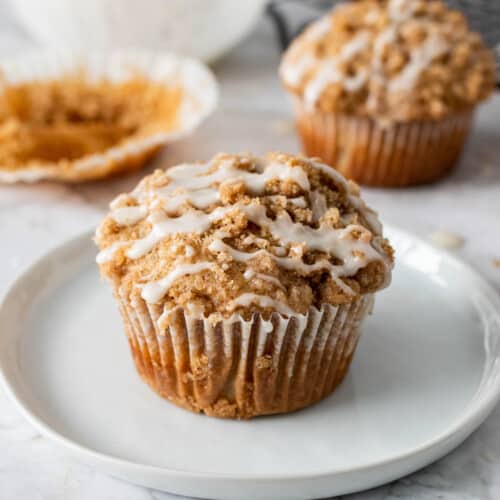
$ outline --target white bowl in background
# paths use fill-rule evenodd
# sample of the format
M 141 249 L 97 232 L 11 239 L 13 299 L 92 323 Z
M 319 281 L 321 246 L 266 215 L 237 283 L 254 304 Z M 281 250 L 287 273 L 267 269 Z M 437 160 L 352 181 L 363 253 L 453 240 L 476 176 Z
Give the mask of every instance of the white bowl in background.
M 133 48 L 163 49 L 188 55 L 207 61 L 216 59 L 235 45 L 247 34 L 260 16 L 266 0 L 128 0 L 88 0 L 82 1 L 60 0 L 8 0 L 19 19 L 34 37 L 44 44 L 75 49 L 100 49 Z

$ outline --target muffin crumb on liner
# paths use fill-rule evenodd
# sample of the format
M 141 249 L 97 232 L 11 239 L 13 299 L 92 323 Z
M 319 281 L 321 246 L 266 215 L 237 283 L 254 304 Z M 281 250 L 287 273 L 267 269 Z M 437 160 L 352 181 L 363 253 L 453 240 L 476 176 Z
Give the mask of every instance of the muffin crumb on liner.
M 172 54 L 141 50 L 111 51 L 107 53 L 86 54 L 60 50 L 39 50 L 0 62 L 1 86 L 5 92 L 20 86 L 28 87 L 32 84 L 41 88 L 34 89 L 32 105 L 36 105 L 36 97 L 46 105 L 49 98 L 54 98 L 52 87 L 60 83 L 62 95 L 66 83 L 78 88 L 77 81 L 98 93 L 100 85 L 112 93 L 114 87 L 134 82 L 150 84 L 149 94 L 137 94 L 149 99 L 154 90 L 173 93 L 178 89 L 180 96 L 171 96 L 172 104 L 177 110 L 164 118 L 154 117 L 155 121 L 143 123 L 132 133 L 125 136 L 108 147 L 74 157 L 70 147 L 79 137 L 73 136 L 66 148 L 71 155 L 65 156 L 64 150 L 56 159 L 36 156 L 36 152 L 44 143 L 37 145 L 36 138 L 48 139 L 53 125 L 55 134 L 65 122 L 60 120 L 65 109 L 59 110 L 59 114 L 46 122 L 41 120 L 42 110 L 35 109 L 32 113 L 35 117 L 31 122 L 25 108 L 31 101 L 14 96 L 13 102 L 7 102 L 0 106 L 0 133 L 16 139 L 12 134 L 16 133 L 23 145 L 32 136 L 34 144 L 34 157 L 29 157 L 30 149 L 24 154 L 29 156 L 24 161 L 7 161 L 0 165 L 0 183 L 33 182 L 48 179 L 71 182 L 99 179 L 139 168 L 167 143 L 188 135 L 214 110 L 218 99 L 218 91 L 215 79 L 209 69 L 197 61 Z M 78 101 L 72 97 L 55 95 L 62 102 L 78 108 Z M 83 94 L 82 117 L 89 101 Z M 54 150 L 58 143 L 57 139 L 52 138 L 52 144 L 47 145 Z M 44 84 L 48 87 L 45 96 L 39 95 Z M 120 112 L 116 104 L 110 106 L 110 112 Z M 89 119 L 89 126 L 99 125 L 99 121 Z M 18 153 L 20 148 L 12 147 L 13 153 Z M 43 135 L 33 135 L 40 128 Z M 72 117 L 74 110 L 70 109 L 66 112 Z M 131 109 L 132 114 L 141 112 Z M 3 153 L 8 158 L 9 150 Z M 73 125 L 70 118 L 68 124 Z

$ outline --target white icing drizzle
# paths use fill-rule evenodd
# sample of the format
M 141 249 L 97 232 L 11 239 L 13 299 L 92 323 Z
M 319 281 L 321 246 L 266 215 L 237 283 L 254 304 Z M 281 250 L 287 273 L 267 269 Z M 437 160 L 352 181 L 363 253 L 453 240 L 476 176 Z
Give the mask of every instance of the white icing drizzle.
M 282 257 L 286 256 L 287 252 L 287 249 L 281 246 L 273 246 L 271 248 L 278 257 Z
M 238 262 L 247 262 L 253 259 L 265 257 L 270 258 L 280 267 L 304 276 L 320 271 L 327 272 L 346 294 L 355 294 L 341 278 L 352 276 L 372 261 L 382 261 L 389 272 L 390 263 L 388 257 L 373 236 L 381 234 L 381 228 L 375 213 L 369 209 L 357 195 L 352 193 L 346 180 L 336 171 L 321 163 L 308 160 L 308 165 L 319 170 L 330 177 L 340 191 L 344 192 L 353 206 L 364 218 L 373 232 L 357 224 L 350 224 L 343 228 L 335 229 L 325 225 L 315 228 L 294 221 L 286 211 L 280 212 L 273 219 L 267 215 L 265 205 L 256 202 L 246 203 L 241 201 L 231 205 L 214 207 L 207 213 L 198 209 L 202 207 L 207 208 L 220 201 L 218 195 L 220 186 L 225 183 L 243 182 L 246 191 L 259 195 L 264 194 L 268 183 L 275 180 L 295 182 L 307 193 L 306 197 L 286 198 L 297 206 L 307 207 L 309 201 L 315 222 L 319 221 L 328 208 L 324 195 L 311 190 L 306 171 L 301 166 L 259 161 L 253 172 L 238 169 L 233 160 L 229 159 L 217 165 L 211 162 L 205 164 L 183 165 L 170 169 L 167 173 L 171 180 L 166 186 L 146 190 L 140 185 L 130 196 L 141 204 L 135 207 L 119 207 L 128 197 L 115 200 L 111 216 L 125 222 L 151 212 L 147 219 L 152 229 L 142 238 L 131 242 L 119 241 L 100 252 L 97 259 L 100 264 L 109 261 L 117 250 L 127 245 L 126 256 L 131 259 L 140 258 L 154 248 L 156 244 L 173 234 L 202 233 L 231 212 L 238 211 L 246 216 L 248 220 L 269 232 L 279 244 L 270 248 L 274 253 L 263 249 L 252 252 L 239 251 L 222 241 L 231 235 L 221 230 L 216 231 L 208 249 L 212 253 L 225 252 Z M 142 287 L 142 296 L 146 301 L 154 303 L 159 302 L 177 278 L 212 268 L 216 262 L 206 261 L 194 264 L 182 263 L 160 280 L 146 283 Z M 234 307 L 254 303 L 270 308 L 272 299 L 244 293 L 233 302 Z M 255 278 L 265 280 L 284 290 L 283 285 L 277 277 L 247 269 L 243 276 L 248 280 Z M 324 252 L 327 256 L 311 264 L 303 263 L 302 256 L 307 250 Z M 193 206 L 175 218 L 168 214 L 186 203 Z M 184 245 L 184 256 L 194 257 L 195 251 L 190 245 Z M 330 263 L 331 256 L 339 260 L 338 264 Z M 277 200 L 278 195 L 269 195 L 265 198 Z M 254 243 L 250 235 L 246 238 L 249 244 Z M 274 308 L 283 313 L 283 309 L 278 305 Z M 122 211 L 126 208 L 134 208 L 134 211 Z
M 129 244 L 129 242 L 121 241 L 112 243 L 109 247 L 102 250 L 97 254 L 96 259 L 97 264 L 103 264 L 112 260 L 117 250 Z
M 339 70 L 337 64 L 331 60 L 329 65 L 321 65 L 313 79 L 310 80 L 305 87 L 304 92 L 304 99 L 307 106 L 312 107 L 317 101 L 328 84 L 329 85 L 341 82 L 343 78 L 343 74 L 341 70 Z
M 220 207 L 208 214 L 201 211 L 190 211 L 176 218 L 170 218 L 164 213 L 160 213 L 156 212 L 148 217 L 148 221 L 152 224 L 152 228 L 149 234 L 145 237 L 135 241 L 126 253 L 127 257 L 134 259 L 140 258 L 147 253 L 159 242 L 171 234 L 201 233 L 205 231 L 211 226 L 212 222 L 219 220 L 225 216 L 233 207 Z
M 168 174 L 171 180 L 169 184 L 157 192 L 161 195 L 170 195 L 180 188 L 194 206 L 207 199 L 207 192 L 212 185 L 218 184 L 243 182 L 251 194 L 258 195 L 264 193 L 268 183 L 273 180 L 285 181 L 290 180 L 296 182 L 303 190 L 308 190 L 310 186 L 307 175 L 302 168 L 277 163 L 259 164 L 261 171 L 251 172 L 235 167 L 232 160 L 222 163 L 214 172 L 208 173 L 214 166 L 210 163 L 203 165 L 183 165 L 169 169 Z
M 296 197 L 294 198 L 288 198 L 287 200 L 296 206 L 297 206 L 300 208 L 306 208 L 307 206 L 307 204 L 304 198 L 305 197 Z
M 272 259 L 285 269 L 292 270 L 301 275 L 306 276 L 318 270 L 333 269 L 334 267 L 331 263 L 325 260 L 318 261 L 313 264 L 306 264 L 301 259 L 292 257 L 279 257 L 263 249 L 252 252 L 246 252 L 237 250 L 219 239 L 214 239 L 208 247 L 211 252 L 226 252 L 235 260 L 241 262 L 247 262 L 253 259 L 263 257 L 268 257 Z
M 369 208 L 361 198 L 356 196 L 350 196 L 349 199 L 354 208 L 360 213 L 367 223 L 374 234 L 378 235 L 382 235 L 382 225 L 379 220 L 377 212 L 376 212 Z
M 303 77 L 316 63 L 316 58 L 308 52 L 304 53 L 299 52 L 300 46 L 294 45 L 290 50 L 280 68 L 280 71 L 285 82 L 292 86 L 299 85 Z M 317 40 L 327 34 L 331 27 L 330 17 L 326 16 L 311 24 L 304 33 L 304 36 L 311 41 Z
M 382 85 L 385 83 L 385 77 L 382 76 L 382 70 L 383 66 L 382 61 L 384 51 L 386 46 L 396 41 L 398 32 L 397 25 L 390 25 L 375 38 L 373 45 L 372 68 L 373 72 L 372 77 Z M 367 104 L 368 107 L 375 107 L 376 104 L 374 95 L 370 95 L 369 102 L 373 102 L 373 104 Z
M 131 195 L 127 194 L 121 194 L 111 201 L 109 205 L 111 210 L 114 210 L 121 207 L 130 201 L 133 201 L 134 199 Z
M 267 274 L 255 272 L 253 269 L 248 269 L 243 273 L 243 277 L 248 281 L 250 281 L 255 278 L 270 282 L 279 288 L 285 291 L 285 287 L 284 287 L 279 279 L 273 276 Z
M 434 30 L 428 30 L 427 36 L 423 43 L 415 48 L 410 54 L 410 60 L 407 64 L 397 76 L 389 82 L 389 90 L 393 92 L 406 90 L 414 87 L 420 75 L 430 64 L 433 60 L 444 54 L 449 50 L 449 46 L 444 40 L 442 36 Z
M 389 0 L 387 8 L 390 18 L 394 21 L 400 23 L 404 22 L 411 18 L 416 10 L 417 5 L 414 0 Z
M 256 274 L 252 269 L 248 269 L 243 273 L 243 277 L 247 280 L 251 280 Z
M 189 193 L 182 193 L 175 195 L 169 195 L 169 193 L 166 189 L 158 191 L 163 201 L 162 208 L 168 213 L 176 213 L 182 205 L 188 202 L 196 208 L 199 209 L 205 209 L 216 203 L 220 200 L 218 191 L 207 188 L 209 189 L 200 189 L 196 190 L 196 197 L 192 197 Z
M 269 199 L 275 202 L 277 202 L 281 199 L 285 199 L 287 201 L 300 208 L 306 208 L 307 206 L 306 200 L 305 200 L 303 196 L 291 198 L 287 198 L 286 196 L 282 195 L 270 195 L 272 196 L 267 196 L 267 199 Z
M 329 272 L 332 278 L 342 290 L 348 294 L 353 294 L 352 290 L 338 277 L 340 271 L 338 267 L 331 264 L 328 260 L 324 259 L 319 260 L 312 264 L 307 264 L 303 262 L 301 258 L 295 257 L 279 257 L 263 249 L 255 252 L 245 252 L 237 250 L 216 238 L 209 246 L 209 250 L 213 252 L 226 252 L 235 260 L 241 262 L 247 262 L 256 258 L 267 257 L 272 259 L 282 268 L 293 271 L 302 276 L 307 276 L 315 272 L 321 271 L 325 271 Z
M 321 59 L 310 50 L 305 50 L 300 40 L 291 46 L 284 58 L 280 70 L 282 78 L 288 85 L 295 87 L 300 84 L 306 72 L 315 69 L 314 76 L 304 85 L 303 96 L 307 107 L 313 108 L 327 87 L 338 82 L 347 92 L 355 92 L 361 89 L 370 78 L 377 81 L 382 85 L 387 85 L 388 92 L 409 91 L 414 88 L 421 74 L 432 62 L 451 48 L 440 33 L 440 28 L 427 19 L 414 17 L 419 2 L 415 0 L 388 0 L 387 7 L 390 23 L 388 27 L 378 34 L 374 34 L 371 30 L 363 30 L 353 36 L 341 49 L 338 55 Z M 400 73 L 390 80 L 382 74 L 382 57 L 385 46 L 396 41 L 400 26 L 412 18 L 427 29 L 428 35 L 424 41 L 410 50 L 409 60 Z M 349 62 L 359 53 L 369 49 L 372 46 L 372 60 L 370 67 L 359 69 L 356 75 L 348 76 L 343 68 L 343 63 Z M 315 33 L 314 26 L 305 33 L 304 37 L 310 40 L 318 40 L 331 29 L 336 29 L 330 14 L 315 24 L 319 26 L 316 36 L 309 36 L 309 33 Z M 365 20 L 369 23 L 374 23 L 382 11 L 383 7 L 368 12 Z M 367 109 L 376 110 L 378 102 L 374 96 L 368 96 Z
M 267 217 L 265 207 L 261 205 L 248 205 L 238 204 L 233 206 L 218 207 L 210 213 L 192 210 L 176 218 L 170 218 L 166 213 L 156 212 L 149 216 L 148 221 L 153 225 L 150 233 L 145 237 L 134 242 L 127 252 L 129 258 L 136 259 L 147 253 L 160 241 L 171 234 L 199 233 L 207 230 L 213 222 L 222 219 L 230 210 L 239 209 L 253 222 L 268 229 L 275 238 L 283 243 L 305 242 L 307 249 L 322 251 L 329 254 L 333 248 L 337 252 L 335 256 L 343 260 L 346 271 L 360 268 L 353 264 L 359 257 L 353 258 L 352 251 L 362 252 L 367 259 L 380 259 L 380 255 L 370 244 L 371 236 L 368 231 L 360 226 L 350 227 L 337 230 L 329 228 L 314 229 L 299 223 L 294 223 L 286 212 L 281 214 L 274 220 Z M 240 170 L 228 164 L 220 166 L 221 172 L 217 170 L 211 174 L 192 177 L 193 172 L 202 173 L 210 169 L 210 164 L 204 167 L 199 165 L 182 165 L 169 170 L 172 181 L 167 186 L 173 189 L 186 188 L 185 197 L 196 204 L 198 189 L 207 189 L 207 183 L 222 182 L 230 180 L 234 170 L 238 170 L 236 179 L 241 179 L 245 184 L 251 182 L 253 190 L 263 190 L 268 182 L 276 178 L 289 179 L 291 175 L 301 186 L 309 186 L 306 172 L 300 167 L 288 167 L 278 164 L 273 163 L 263 166 L 260 173 L 244 172 L 248 175 L 240 175 Z M 350 200 L 372 226 L 378 235 L 381 227 L 377 227 L 375 214 L 367 209 L 363 202 L 356 196 L 350 195 Z M 318 162 L 310 162 L 313 166 L 331 177 L 334 182 L 348 193 L 348 184 L 338 172 Z M 354 228 L 361 233 L 361 238 L 346 244 L 346 239 L 352 239 L 350 233 Z M 349 251 L 341 251 L 349 247 Z M 212 191 L 218 191 L 213 186 Z M 188 191 L 190 186 L 193 191 Z M 183 180 L 184 184 L 179 185 Z
M 368 207 L 362 199 L 358 195 L 350 194 L 350 191 L 348 183 L 344 177 L 336 170 L 322 163 L 311 161 L 311 163 L 315 168 L 331 178 L 336 185 L 346 193 L 350 203 L 363 217 L 369 225 L 374 235 L 382 235 L 382 226 L 378 219 L 377 213 Z
M 317 191 L 311 191 L 309 194 L 310 204 L 311 202 L 312 218 L 313 222 L 317 222 L 324 215 L 327 210 L 326 197 L 321 193 Z
M 331 178 L 336 185 L 347 194 L 349 191 L 349 186 L 345 178 L 336 170 L 322 163 L 316 162 L 311 160 L 310 163 L 316 170 L 320 170 L 322 173 Z
M 207 173 L 214 167 L 211 163 L 203 165 L 197 164 L 185 164 L 172 168 L 168 172 L 170 179 L 169 184 L 150 193 L 144 192 L 140 187 L 132 193 L 138 201 L 148 202 L 152 197 L 155 202 L 154 195 L 165 199 L 165 213 L 148 217 L 148 221 L 152 223 L 152 230 L 145 238 L 135 241 L 132 246 L 127 252 L 127 258 L 136 259 L 144 255 L 149 251 L 160 241 L 171 234 L 178 233 L 203 232 L 209 228 L 211 223 L 223 217 L 231 207 L 219 207 L 209 214 L 199 211 L 191 211 L 176 218 L 169 218 L 167 213 L 177 210 L 181 205 L 187 201 L 197 208 L 210 206 L 218 197 L 218 187 L 211 187 L 216 184 L 243 182 L 252 194 L 262 194 L 270 181 L 277 179 L 283 181 L 290 180 L 297 183 L 304 190 L 309 190 L 310 186 L 306 172 L 300 167 L 294 167 L 277 163 L 259 164 L 260 172 L 250 172 L 234 167 L 230 160 L 211 173 Z M 119 209 L 115 208 L 114 213 Z M 177 192 L 182 189 L 182 193 Z
M 344 264 L 336 267 L 342 276 L 354 275 L 358 270 L 372 260 L 380 260 L 380 254 L 371 246 L 372 234 L 365 227 L 352 225 L 341 229 L 334 229 L 327 227 L 322 227 L 315 229 L 300 223 L 294 223 L 287 212 L 280 213 L 274 220 L 267 216 L 265 208 L 261 205 L 239 205 L 238 208 L 245 213 L 249 220 L 262 227 L 267 228 L 273 237 L 285 244 L 305 243 L 307 250 L 316 250 L 330 254 L 342 260 Z M 357 239 L 352 236 L 353 230 L 360 234 Z
M 383 51 L 387 45 L 392 43 L 396 41 L 398 32 L 398 25 L 390 25 L 377 36 L 373 45 L 376 58 L 381 58 Z
M 347 43 L 342 47 L 340 54 L 340 60 L 344 61 L 348 61 L 350 60 L 359 53 L 365 50 L 369 46 L 371 39 L 371 34 L 367 31 L 361 31 L 356 35 Z
M 128 206 L 116 208 L 110 213 L 110 217 L 118 224 L 123 226 L 132 225 L 142 220 L 146 216 L 148 212 L 147 207 L 141 205 L 137 206 Z
M 370 38 L 369 32 L 361 31 L 342 47 L 339 55 L 335 58 L 330 58 L 326 59 L 327 63 L 323 63 L 314 77 L 306 86 L 304 92 L 304 97 L 305 101 L 308 106 L 313 106 L 317 101 L 326 87 L 331 84 L 341 82 L 344 88 L 351 92 L 357 91 L 362 87 L 366 80 L 368 73 L 363 70 L 351 77 L 346 76 L 344 72 L 339 68 L 339 63 L 344 63 L 353 59 L 355 55 L 364 50 L 369 46 Z
M 313 40 L 318 40 L 323 36 L 328 33 L 331 27 L 331 21 L 329 16 L 324 16 L 315 22 L 311 24 L 311 26 L 307 29 L 305 34 L 308 39 Z M 331 13 L 332 12 L 336 9 L 332 9 Z
M 351 77 L 345 77 L 343 81 L 343 86 L 346 90 L 350 92 L 354 92 L 361 89 L 365 83 L 367 79 L 368 75 L 368 71 L 362 68 L 355 76 Z
M 311 54 L 307 53 L 300 56 L 295 56 L 296 60 L 293 64 L 290 60 L 286 62 L 288 63 L 282 65 L 281 75 L 286 83 L 292 86 L 296 86 L 299 85 L 303 77 L 310 69 L 314 67 L 316 63 L 316 60 Z
M 205 270 L 209 270 L 213 268 L 214 264 L 210 262 L 200 262 L 193 264 L 182 264 L 178 265 L 161 280 L 150 282 L 142 286 L 141 295 L 144 300 L 149 303 L 156 303 L 160 301 L 168 291 L 175 281 L 179 278 L 183 276 L 195 274 Z
M 364 20 L 368 23 L 374 23 L 378 21 L 380 15 L 378 10 L 374 9 L 372 9 L 366 13 Z
M 286 304 L 280 301 L 275 300 L 267 296 L 259 295 L 252 293 L 244 293 L 229 303 L 227 308 L 230 312 L 238 307 L 247 307 L 253 304 L 257 305 L 263 308 L 271 308 L 284 315 L 292 315 L 296 312 Z

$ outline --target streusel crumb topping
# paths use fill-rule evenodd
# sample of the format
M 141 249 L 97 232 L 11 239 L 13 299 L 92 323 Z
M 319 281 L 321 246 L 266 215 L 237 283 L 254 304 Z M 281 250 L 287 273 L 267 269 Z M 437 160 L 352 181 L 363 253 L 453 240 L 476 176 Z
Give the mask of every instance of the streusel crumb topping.
M 329 15 L 314 23 L 293 42 L 284 57 L 280 70 L 281 77 L 288 90 L 300 97 L 310 109 L 341 112 L 395 121 L 423 119 L 436 119 L 469 107 L 486 98 L 493 90 L 495 83 L 495 64 L 493 54 L 483 43 L 479 35 L 469 30 L 465 16 L 458 11 L 448 9 L 443 2 L 435 0 L 362 0 L 338 5 Z
M 318 308 L 325 303 L 335 305 L 349 303 L 363 294 L 373 292 L 389 284 L 394 252 L 382 234 L 377 215 L 359 198 L 359 188 L 332 169 L 316 160 L 270 152 L 264 159 L 246 155 L 219 154 L 207 163 L 184 164 L 165 170 L 158 170 L 142 180 L 131 193 L 120 195 L 110 205 L 111 211 L 97 230 L 96 241 L 101 250 L 97 258 L 102 274 L 113 282 L 115 290 L 130 297 L 139 294 L 147 303 L 163 305 L 165 312 L 180 307 L 219 319 L 240 312 L 245 318 L 258 311 L 268 314 L 276 311 L 282 314 L 305 313 L 312 305 Z

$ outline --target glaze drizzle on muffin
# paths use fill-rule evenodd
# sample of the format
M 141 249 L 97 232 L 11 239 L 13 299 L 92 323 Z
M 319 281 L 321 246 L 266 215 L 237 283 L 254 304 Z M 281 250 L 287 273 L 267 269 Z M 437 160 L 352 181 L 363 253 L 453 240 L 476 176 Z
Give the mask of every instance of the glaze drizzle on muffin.
M 300 96 L 311 109 L 317 108 L 326 111 L 336 111 L 393 120 L 436 119 L 455 111 L 469 107 L 488 96 L 494 87 L 495 67 L 493 55 L 483 44 L 478 34 L 469 31 L 465 17 L 460 12 L 448 9 L 440 0 L 361 0 L 338 5 L 329 15 L 315 23 L 294 41 L 284 57 L 280 70 L 281 76 L 288 89 Z
M 165 171 L 159 170 L 144 179 L 131 194 L 121 195 L 111 203 L 111 211 L 97 231 L 96 240 L 101 249 L 97 259 L 103 274 L 128 294 L 139 293 L 146 302 L 153 304 L 163 303 L 166 311 L 180 306 L 197 310 L 206 315 L 228 316 L 235 312 L 249 315 L 253 310 L 268 313 L 276 311 L 284 315 L 306 311 L 312 306 L 320 307 L 324 303 L 336 305 L 353 301 L 361 294 L 374 292 L 388 284 L 392 267 L 392 249 L 382 235 L 377 216 L 361 200 L 357 186 L 347 182 L 334 170 L 314 160 L 273 153 L 262 159 L 244 155 L 219 155 L 204 164 L 183 164 Z

